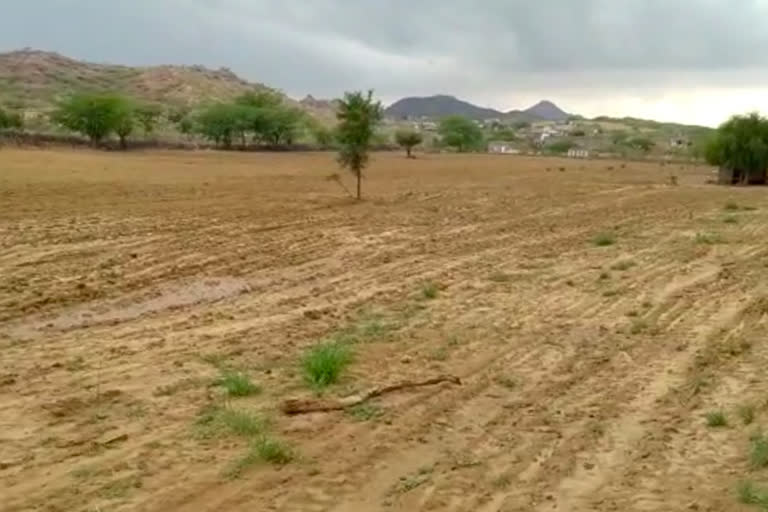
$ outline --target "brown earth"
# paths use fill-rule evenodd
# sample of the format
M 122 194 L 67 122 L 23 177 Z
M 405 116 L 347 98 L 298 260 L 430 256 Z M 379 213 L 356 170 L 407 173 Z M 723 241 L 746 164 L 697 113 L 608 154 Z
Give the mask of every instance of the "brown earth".
M 336 171 L 331 154 L 117 153 L 3 150 L 0 154 L 0 491 L 2 511 L 263 511 L 595 511 L 746 510 L 734 492 L 741 479 L 765 480 L 765 469 L 749 469 L 749 436 L 766 421 L 768 284 L 767 203 L 764 189 L 723 188 L 705 184 L 712 171 L 704 168 L 485 156 L 424 156 L 412 161 L 395 154 L 377 154 L 366 175 L 364 203 L 354 203 L 326 176 Z M 357 410 L 285 417 L 278 409 L 283 399 L 309 397 L 298 363 L 305 348 L 338 333 L 358 333 L 353 363 L 326 398 L 341 397 L 379 386 L 453 373 L 462 383 L 385 394 Z M 215 381 L 221 367 L 239 368 L 264 389 L 260 395 L 230 399 L 230 407 L 258 412 L 271 420 L 269 435 L 290 445 L 296 457 L 286 465 L 254 464 L 235 478 L 227 470 L 246 451 L 247 441 L 234 435 L 200 436 L 200 417 L 224 399 Z M 725 410 L 730 424 L 717 430 L 706 426 L 705 412 Z M 755 405 L 755 424 L 743 427 L 735 411 L 746 403 Z M 614 244 L 599 248 L 593 238 L 610 231 Z M 424 297 L 427 281 L 439 287 L 435 298 Z M 728 201 L 755 209 L 724 212 Z M 670 171 L 679 175 L 679 186 L 668 185 Z

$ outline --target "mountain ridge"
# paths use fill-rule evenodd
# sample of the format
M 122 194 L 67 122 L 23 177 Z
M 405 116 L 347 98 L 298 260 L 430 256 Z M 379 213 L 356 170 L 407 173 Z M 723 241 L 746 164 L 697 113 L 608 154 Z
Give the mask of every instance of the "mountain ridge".
M 397 119 L 416 118 L 437 118 L 452 115 L 459 115 L 477 120 L 518 118 L 526 120 L 564 121 L 571 116 L 549 100 L 543 100 L 525 110 L 512 110 L 508 112 L 504 112 L 491 108 L 478 106 L 450 95 L 440 94 L 424 97 L 406 97 L 395 102 L 385 109 L 385 113 L 388 117 Z

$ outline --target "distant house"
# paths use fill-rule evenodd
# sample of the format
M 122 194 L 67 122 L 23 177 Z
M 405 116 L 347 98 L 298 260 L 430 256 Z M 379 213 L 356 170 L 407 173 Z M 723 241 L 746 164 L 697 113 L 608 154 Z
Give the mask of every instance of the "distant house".
M 585 158 L 583 159 L 589 158 L 590 154 L 589 150 L 581 148 L 572 148 L 568 150 L 567 155 L 570 158 Z
M 504 141 L 491 141 L 488 145 L 488 153 L 505 154 L 511 154 L 515 155 L 521 153 L 519 149 L 513 147 L 512 143 Z

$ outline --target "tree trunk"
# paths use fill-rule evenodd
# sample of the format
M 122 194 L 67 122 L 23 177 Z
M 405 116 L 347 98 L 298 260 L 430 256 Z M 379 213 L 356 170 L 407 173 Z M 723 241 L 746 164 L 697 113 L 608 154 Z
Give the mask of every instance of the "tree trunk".
M 362 175 L 361 170 L 357 170 L 356 172 L 357 180 L 357 200 L 361 200 L 361 179 Z
M 122 150 L 126 150 L 127 148 L 126 136 L 119 136 L 120 140 L 120 146 Z
M 407 158 L 412 158 L 412 148 L 409 146 L 407 146 L 406 149 L 407 154 Z

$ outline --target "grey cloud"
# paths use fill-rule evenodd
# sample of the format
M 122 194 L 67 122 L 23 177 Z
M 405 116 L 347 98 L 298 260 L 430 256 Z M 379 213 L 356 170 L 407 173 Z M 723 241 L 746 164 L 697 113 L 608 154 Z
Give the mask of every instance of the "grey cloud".
M 129 2 L 89 0 L 0 0 L 0 51 L 25 46 L 54 50 L 80 58 L 131 64 L 180 63 L 230 67 L 250 79 L 261 81 L 294 94 L 337 95 L 345 89 L 374 87 L 387 99 L 406 94 L 445 92 L 494 101 L 516 90 L 590 90 L 599 77 L 601 87 L 618 91 L 657 89 L 660 80 L 669 86 L 715 80 L 756 84 L 757 77 L 768 65 L 768 0 L 482 0 L 368 0 L 133 0 Z

